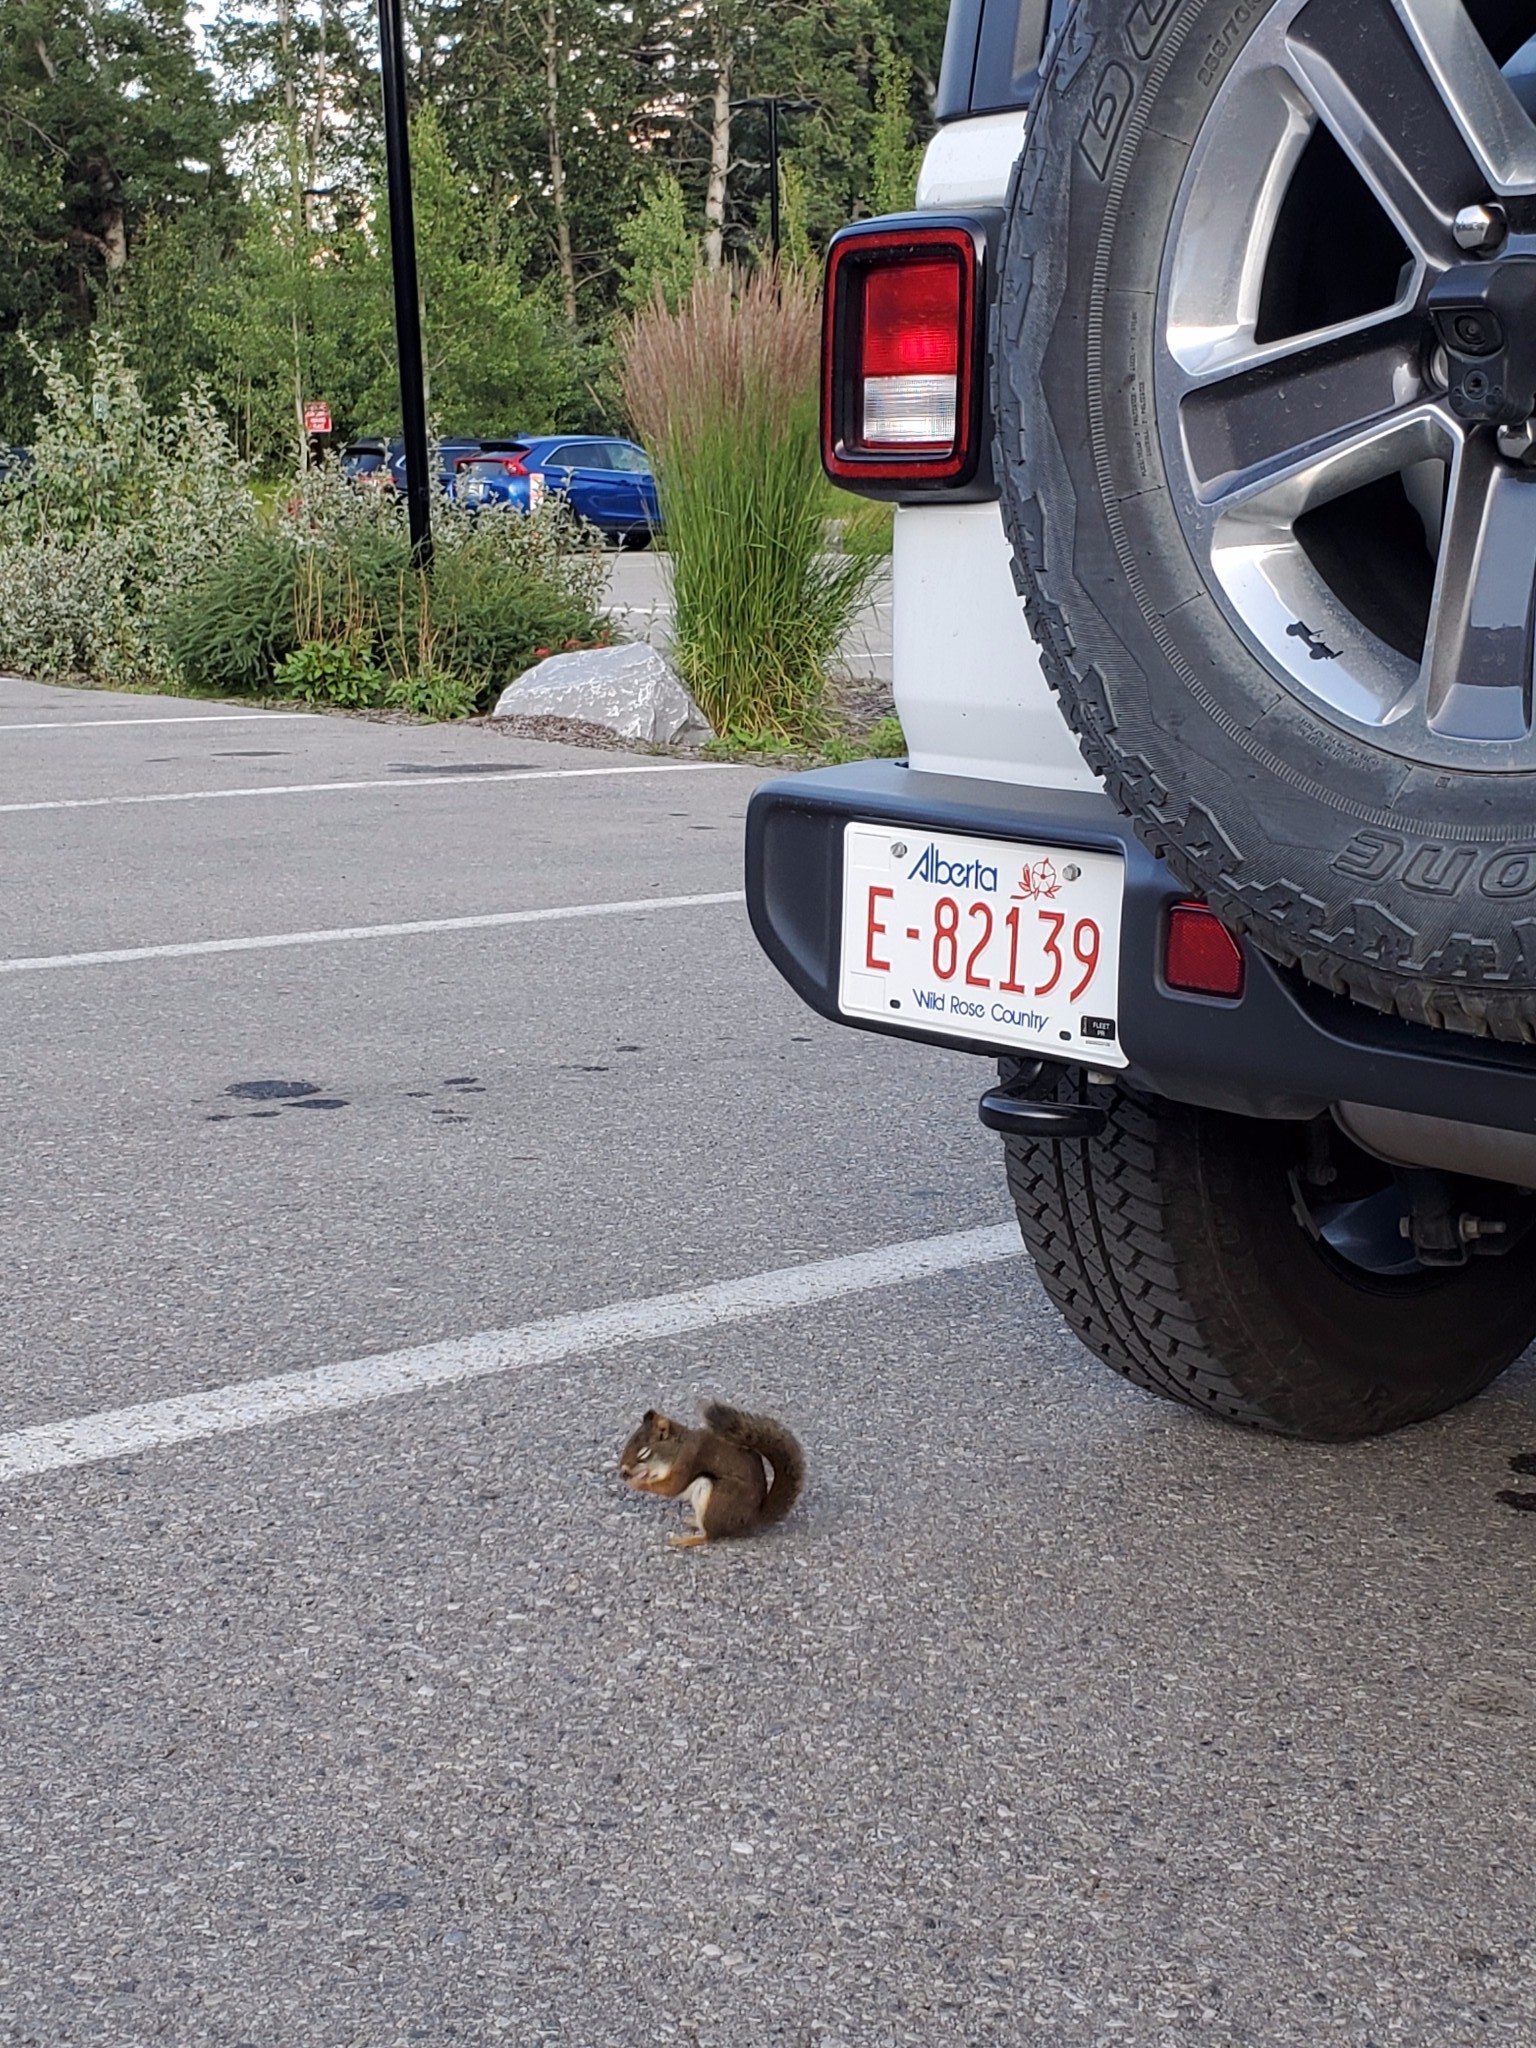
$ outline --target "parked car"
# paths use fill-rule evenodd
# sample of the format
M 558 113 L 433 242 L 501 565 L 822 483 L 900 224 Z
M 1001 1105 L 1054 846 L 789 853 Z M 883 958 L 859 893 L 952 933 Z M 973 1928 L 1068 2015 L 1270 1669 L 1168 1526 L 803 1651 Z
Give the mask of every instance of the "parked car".
M 456 464 L 462 457 L 477 453 L 484 444 L 479 437 L 453 436 L 434 444 L 437 463 L 436 480 L 438 489 L 446 493 L 451 490 Z M 388 444 L 388 471 L 396 489 L 404 492 L 407 480 L 407 464 L 403 440 L 395 439 Z
M 1535 301 L 1521 226 L 1532 139 L 1504 62 L 1530 22 L 1485 43 L 1462 6 L 1410 11 L 1360 0 L 1214 9 L 1117 0 L 952 0 L 937 109 L 913 212 L 845 227 L 829 249 L 822 461 L 835 484 L 896 504 L 893 583 L 896 701 L 911 755 L 770 781 L 754 794 L 747 823 L 748 910 L 767 954 L 808 1004 L 838 1023 L 997 1060 L 980 1117 L 1004 1138 L 1009 1189 L 1044 1288 L 1085 1345 L 1125 1378 L 1210 1416 L 1299 1438 L 1358 1438 L 1431 1417 L 1485 1388 L 1536 1336 L 1536 722 L 1532 715 L 1536 362 L 1523 340 Z M 894 1066 L 873 1114 L 892 1114 Z
M 662 526 L 655 481 L 647 452 L 632 442 L 611 437 L 569 436 L 533 437 L 526 442 L 522 460 L 530 476 L 540 476 L 548 490 L 562 494 L 580 519 L 622 545 L 643 549 Z
M 540 508 L 548 490 L 542 472 L 529 470 L 525 459 L 528 453 L 527 443 L 486 443 L 480 450 L 457 458 L 449 495 L 471 510 L 509 509 L 526 513 Z
M 388 470 L 389 444 L 383 437 L 366 437 L 349 442 L 342 450 L 339 463 L 342 474 L 350 480 L 380 486 L 390 486 L 393 482 Z

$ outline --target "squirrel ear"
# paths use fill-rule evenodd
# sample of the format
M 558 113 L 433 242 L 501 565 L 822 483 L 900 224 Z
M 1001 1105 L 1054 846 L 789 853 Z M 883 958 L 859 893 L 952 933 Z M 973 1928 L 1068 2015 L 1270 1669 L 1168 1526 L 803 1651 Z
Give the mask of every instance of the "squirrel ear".
M 641 1427 L 648 1427 L 653 1424 L 656 1418 L 656 1412 L 651 1409 L 647 1409 L 644 1413 L 641 1419 Z

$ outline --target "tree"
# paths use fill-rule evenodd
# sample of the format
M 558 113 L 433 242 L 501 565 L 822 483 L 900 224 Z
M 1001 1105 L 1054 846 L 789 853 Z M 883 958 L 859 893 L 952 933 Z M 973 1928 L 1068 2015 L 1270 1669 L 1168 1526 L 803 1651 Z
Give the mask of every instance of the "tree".
M 388 211 L 381 185 L 349 218 L 299 230 L 278 199 L 256 200 L 235 261 L 200 313 L 216 357 L 215 388 L 227 413 L 240 422 L 242 446 L 269 466 L 303 453 L 302 408 L 307 399 L 329 403 L 337 436 L 398 431 L 399 397 L 389 253 L 380 236 Z M 582 404 L 583 350 L 545 291 L 525 287 L 517 240 L 493 223 L 494 208 L 452 164 L 437 117 L 428 108 L 412 122 L 412 154 L 428 410 L 438 430 L 510 435 L 563 425 Z
M 639 208 L 618 226 L 618 242 L 630 264 L 619 294 L 624 305 L 636 311 L 652 303 L 658 290 L 669 310 L 675 311 L 690 289 L 701 265 L 698 239 L 688 228 L 683 190 L 674 173 L 663 170 L 643 192 Z
M 9 432 L 25 431 L 34 383 L 17 334 L 78 345 L 93 324 L 103 289 L 131 268 L 138 236 L 150 218 L 233 206 L 234 193 L 224 170 L 225 121 L 208 74 L 199 68 L 181 0 L 6 0 L 0 15 L 0 385 Z
M 412 153 L 429 411 L 441 427 L 507 435 L 552 429 L 575 403 L 580 385 L 577 338 L 541 292 L 524 289 L 521 249 L 513 230 L 492 231 L 493 205 L 453 166 L 438 116 L 427 108 L 412 123 Z M 373 359 L 382 365 L 362 399 L 368 423 L 380 429 L 399 415 L 387 266 L 380 250 L 375 275 Z
M 893 44 L 888 34 L 881 30 L 875 36 L 876 63 L 874 120 L 871 141 L 871 211 L 878 215 L 909 210 L 913 204 L 922 149 L 914 143 L 910 103 L 912 79 L 912 64 Z
M 566 318 L 590 317 L 611 303 L 620 282 L 616 227 L 637 205 L 641 189 L 656 167 L 654 140 L 668 125 L 655 111 L 666 60 L 665 37 L 654 24 L 652 0 L 448 0 L 440 15 L 437 61 L 424 87 L 454 163 L 493 207 L 496 224 L 517 230 L 529 278 L 553 277 Z

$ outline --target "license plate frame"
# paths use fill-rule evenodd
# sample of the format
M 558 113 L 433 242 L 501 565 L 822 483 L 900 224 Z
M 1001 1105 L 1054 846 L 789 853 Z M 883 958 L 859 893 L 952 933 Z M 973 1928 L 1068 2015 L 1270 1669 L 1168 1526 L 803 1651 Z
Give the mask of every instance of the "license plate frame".
M 846 823 L 838 1005 L 844 1017 L 1116 1070 L 1129 1064 L 1120 1043 L 1118 988 L 1125 880 L 1124 856 L 1106 851 L 851 820 Z

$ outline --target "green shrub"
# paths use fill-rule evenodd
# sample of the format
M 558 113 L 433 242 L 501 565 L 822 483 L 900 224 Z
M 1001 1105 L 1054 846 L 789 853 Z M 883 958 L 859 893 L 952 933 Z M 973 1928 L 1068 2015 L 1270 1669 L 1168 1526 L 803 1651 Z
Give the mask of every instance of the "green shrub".
M 45 387 L 45 409 L 33 438 L 33 465 L 0 488 L 0 662 L 45 680 L 83 680 L 120 686 L 166 687 L 177 679 L 159 632 L 159 619 L 171 595 L 239 544 L 255 519 L 254 501 L 226 430 L 203 395 L 184 398 L 172 416 L 153 415 L 117 341 L 95 342 L 86 377 L 75 377 L 55 354 L 35 356 Z
M 439 671 L 427 671 L 406 678 L 391 686 L 388 699 L 391 704 L 437 721 L 444 721 L 464 717 L 476 710 L 479 696 L 475 683 L 466 678 Z
M 485 704 L 551 646 L 602 641 L 608 632 L 596 609 L 603 567 L 558 503 L 531 519 L 515 514 L 473 517 L 446 504 L 434 509 L 435 561 L 429 578 L 414 569 L 400 509 L 322 476 L 311 479 L 268 525 L 253 529 L 168 609 L 164 629 L 168 650 L 192 689 L 210 692 L 299 694 L 311 700 L 353 705 L 394 704 L 434 717 L 460 716 Z
M 902 758 L 907 754 L 908 746 L 898 715 L 888 714 L 875 721 L 864 736 L 863 745 L 867 756 L 873 758 Z
M 272 676 L 277 694 L 306 702 L 355 707 L 375 706 L 387 700 L 390 680 L 374 666 L 368 651 L 352 644 L 308 641 L 278 662 Z
M 827 669 L 878 570 L 877 557 L 829 552 L 816 430 L 820 320 L 814 286 L 792 273 L 764 270 L 743 284 L 724 271 L 702 277 L 675 314 L 659 299 L 625 326 L 620 343 L 624 399 L 657 469 L 674 603 L 674 658 L 716 731 L 812 745 L 828 730 Z
M 187 686 L 200 693 L 265 694 L 272 690 L 275 670 L 302 645 L 295 608 L 298 579 L 298 549 L 295 537 L 285 526 L 261 526 L 245 533 L 231 550 L 172 600 L 162 620 L 162 634 L 170 656 Z

